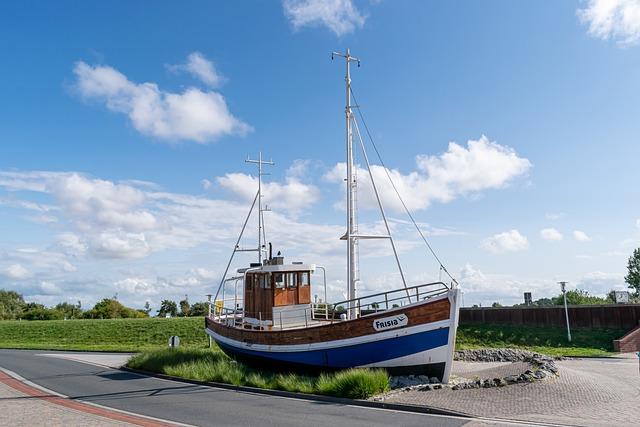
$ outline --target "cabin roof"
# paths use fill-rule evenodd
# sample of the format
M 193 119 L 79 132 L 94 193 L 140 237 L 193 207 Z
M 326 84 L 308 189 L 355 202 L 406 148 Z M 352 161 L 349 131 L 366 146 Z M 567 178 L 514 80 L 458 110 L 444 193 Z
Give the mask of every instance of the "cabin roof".
M 265 265 L 253 268 L 241 268 L 236 271 L 239 273 L 245 273 L 248 269 L 250 273 L 258 273 L 262 272 L 266 273 L 277 272 L 284 272 L 307 271 L 315 271 L 316 267 L 315 264 L 301 264 L 294 264 L 272 265 Z

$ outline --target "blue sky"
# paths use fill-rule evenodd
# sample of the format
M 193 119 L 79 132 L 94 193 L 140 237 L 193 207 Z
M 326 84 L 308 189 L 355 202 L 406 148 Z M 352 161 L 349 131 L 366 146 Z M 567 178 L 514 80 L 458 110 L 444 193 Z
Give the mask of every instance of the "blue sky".
M 23 2 L 0 5 L 0 48 L 4 54 L 0 93 L 0 283 L 44 304 L 80 299 L 85 306 L 115 294 L 133 307 L 187 295 L 194 301 L 215 288 L 254 190 L 254 170 L 242 161 L 261 150 L 275 161 L 264 197 L 274 210 L 266 215 L 268 239 L 289 258 L 328 266 L 331 297 L 340 299 L 344 291 L 344 219 L 341 163 L 344 159 L 344 63 L 330 60 L 330 52 L 351 48 L 363 65 L 353 70 L 354 91 L 393 178 L 450 272 L 462 283 L 466 305 L 520 302 L 523 291 L 532 291 L 535 298 L 556 294 L 558 279 L 597 294 L 622 288 L 627 256 L 640 244 L 640 210 L 636 195 L 640 78 L 640 4 L 636 0 L 537 2 L 287 0 L 283 2 L 141 2 Z M 387 185 L 385 199 L 411 284 L 438 278 L 438 267 L 412 232 Z M 362 244 L 362 293 L 400 286 L 393 262 L 381 244 Z M 360 219 L 362 229 L 380 228 L 363 169 Z M 373 174 L 383 180 L 384 172 L 378 165 Z

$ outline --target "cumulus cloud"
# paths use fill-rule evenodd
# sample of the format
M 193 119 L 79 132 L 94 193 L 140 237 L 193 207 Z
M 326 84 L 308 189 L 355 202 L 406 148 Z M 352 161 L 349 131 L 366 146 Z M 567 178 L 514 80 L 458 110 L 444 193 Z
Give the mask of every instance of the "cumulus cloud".
M 526 250 L 529 246 L 528 239 L 515 229 L 511 230 L 496 234 L 484 240 L 481 244 L 481 248 L 488 251 L 496 254 L 500 254 L 508 252 L 516 252 Z
M 265 203 L 273 208 L 280 209 L 293 213 L 297 213 L 307 208 L 318 201 L 320 197 L 320 190 L 314 185 L 302 182 L 305 168 L 309 165 L 304 161 L 298 160 L 286 171 L 285 183 L 271 182 L 262 182 L 262 189 Z M 247 201 L 252 201 L 256 194 L 258 186 L 258 182 L 256 177 L 242 173 L 230 173 L 216 179 L 220 186 L 238 195 Z
M 173 71 L 180 72 L 187 72 L 204 83 L 212 87 L 216 87 L 223 83 L 224 79 L 217 71 L 212 61 L 208 60 L 201 52 L 193 52 L 188 55 L 186 63 L 173 65 L 169 65 L 168 68 Z
M 594 295 L 598 295 L 603 296 L 607 294 L 612 290 L 629 290 L 627 285 L 624 281 L 624 274 L 620 273 L 608 273 L 600 271 L 593 271 L 585 274 L 577 280 L 576 287 L 579 289 L 585 290 Z
M 306 26 L 324 26 L 338 36 L 341 36 L 362 27 L 365 22 L 365 18 L 354 5 L 352 0 L 283 0 L 283 6 L 285 15 L 296 30 Z
M 544 280 L 525 278 L 516 278 L 506 275 L 490 273 L 485 273 L 475 266 L 468 263 L 460 270 L 459 282 L 464 293 L 465 306 L 481 303 L 485 307 L 496 301 L 505 304 L 511 304 L 523 302 L 523 292 L 532 292 L 534 299 L 551 296 L 557 294 L 557 286 L 554 280 L 548 279 Z
M 589 34 L 595 37 L 605 40 L 616 40 L 618 44 L 625 46 L 636 44 L 640 41 L 640 2 L 636 0 L 589 0 L 587 6 L 583 9 L 579 9 L 577 13 L 581 21 L 589 26 Z
M 553 228 L 547 228 L 540 230 L 540 235 L 542 239 L 552 241 L 558 241 L 563 240 L 563 236 L 557 229 Z
M 93 66 L 81 61 L 75 64 L 73 71 L 76 77 L 75 88 L 84 99 L 103 102 L 109 110 L 127 115 L 135 129 L 145 135 L 168 141 L 190 140 L 202 144 L 212 142 L 225 135 L 244 135 L 252 128 L 231 114 L 224 98 L 221 94 L 213 91 L 205 91 L 195 88 L 189 88 L 181 93 L 173 93 L 161 90 L 156 83 L 136 83 L 129 80 L 124 74 L 109 66 Z
M 519 157 L 513 149 L 490 141 L 483 135 L 479 140 L 469 140 L 466 148 L 451 141 L 446 152 L 439 155 L 420 155 L 416 156 L 417 170 L 406 175 L 395 169 L 387 170 L 400 195 L 410 210 L 426 209 L 433 202 L 447 203 L 461 196 L 476 194 L 484 190 L 502 188 L 518 177 L 525 175 L 531 169 L 531 163 L 525 158 Z M 380 194 L 385 207 L 401 213 L 403 208 L 386 174 L 384 167 L 372 164 L 372 175 Z M 362 207 L 369 208 L 377 207 L 368 171 L 358 166 L 357 172 L 359 187 L 358 200 Z M 346 175 L 346 163 L 338 163 L 324 176 L 325 180 L 340 184 L 344 189 L 344 179 Z
M 4 272 L 5 276 L 11 279 L 20 280 L 25 279 L 31 277 L 31 273 L 25 268 L 20 264 L 12 264 L 6 268 Z
M 576 241 L 581 242 L 587 242 L 591 240 L 591 239 L 584 231 L 576 230 L 574 231 L 573 232 L 573 236 Z

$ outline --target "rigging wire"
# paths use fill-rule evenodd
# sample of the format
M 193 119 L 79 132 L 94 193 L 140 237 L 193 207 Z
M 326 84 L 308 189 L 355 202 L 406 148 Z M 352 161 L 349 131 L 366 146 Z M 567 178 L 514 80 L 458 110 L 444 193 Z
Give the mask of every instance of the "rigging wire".
M 433 248 L 426 238 L 424 234 L 415 220 L 411 212 L 405 203 L 391 177 L 387 168 L 375 143 L 360 107 L 352 88 L 349 88 L 351 94 L 354 100 L 358 114 L 363 124 L 368 137 L 384 170 L 386 175 L 390 182 L 405 211 L 429 250 L 437 261 L 440 267 L 440 269 L 446 273 L 452 281 L 458 284 L 457 280 L 452 276 L 443 264 Z

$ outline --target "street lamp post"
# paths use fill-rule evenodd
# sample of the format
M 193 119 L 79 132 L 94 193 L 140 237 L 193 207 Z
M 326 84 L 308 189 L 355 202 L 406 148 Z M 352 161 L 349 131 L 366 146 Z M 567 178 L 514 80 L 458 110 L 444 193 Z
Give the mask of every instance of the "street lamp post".
M 210 319 L 212 311 L 212 305 L 211 307 L 212 301 L 212 294 L 207 294 L 208 302 L 208 316 Z M 208 347 L 211 348 L 212 346 L 212 339 L 211 335 L 207 334 L 208 336 Z
M 557 282 L 561 285 L 561 288 L 564 298 L 565 315 L 566 319 L 567 331 L 568 341 L 571 342 L 571 336 L 569 320 L 567 303 L 566 292 L 566 286 L 567 282 L 566 281 Z

